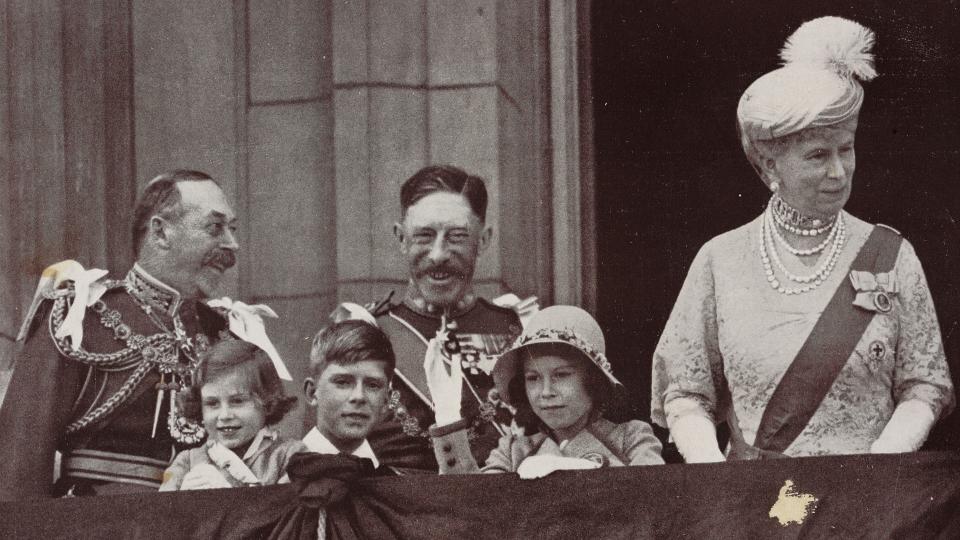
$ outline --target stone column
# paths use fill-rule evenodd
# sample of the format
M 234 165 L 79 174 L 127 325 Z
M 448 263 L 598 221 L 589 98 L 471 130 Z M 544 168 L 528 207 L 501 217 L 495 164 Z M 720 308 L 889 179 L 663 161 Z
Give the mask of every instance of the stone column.
M 334 135 L 337 219 L 337 291 L 339 299 L 363 302 L 378 299 L 390 288 L 402 292 L 407 277 L 391 227 L 400 217 L 399 186 L 418 169 L 429 163 L 451 163 L 485 178 L 490 196 L 487 220 L 494 228 L 494 240 L 476 271 L 477 291 L 490 297 L 510 288 L 523 295 L 538 294 L 548 302 L 550 295 L 550 205 L 545 136 L 544 66 L 541 3 L 486 0 L 456 2 L 441 0 L 403 0 L 392 2 L 352 0 L 333 2 Z

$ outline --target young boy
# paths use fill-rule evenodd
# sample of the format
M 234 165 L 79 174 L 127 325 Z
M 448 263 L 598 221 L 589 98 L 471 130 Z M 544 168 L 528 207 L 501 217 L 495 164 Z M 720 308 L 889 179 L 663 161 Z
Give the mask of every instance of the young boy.
M 302 439 L 309 451 L 324 454 L 344 453 L 372 460 L 374 467 L 379 468 L 379 462 L 367 440 L 368 433 L 387 415 L 391 381 L 395 367 L 395 357 L 389 338 L 376 326 L 360 320 L 346 320 L 323 329 L 314 337 L 310 359 L 311 377 L 304 379 L 304 390 L 308 403 L 316 409 L 315 427 Z

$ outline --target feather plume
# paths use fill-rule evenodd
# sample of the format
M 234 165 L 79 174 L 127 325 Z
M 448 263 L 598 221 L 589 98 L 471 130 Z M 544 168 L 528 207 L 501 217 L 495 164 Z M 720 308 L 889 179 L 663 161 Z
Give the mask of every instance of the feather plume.
M 829 16 L 809 21 L 800 26 L 787 40 L 780 54 L 785 65 L 809 65 L 833 70 L 845 77 L 855 76 L 861 80 L 868 81 L 878 76 L 873 63 L 874 57 L 871 51 L 876 39 L 873 31 L 853 21 L 839 17 Z

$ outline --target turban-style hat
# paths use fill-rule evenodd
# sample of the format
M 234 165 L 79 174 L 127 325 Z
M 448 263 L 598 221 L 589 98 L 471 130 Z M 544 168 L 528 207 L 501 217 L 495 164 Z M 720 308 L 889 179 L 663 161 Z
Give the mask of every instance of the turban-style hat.
M 863 101 L 864 90 L 858 80 L 869 81 L 876 77 L 871 50 L 875 39 L 873 31 L 853 21 L 833 16 L 823 17 L 804 23 L 788 38 L 780 55 L 783 66 L 758 78 L 749 86 L 740 99 L 737 112 L 745 150 L 749 141 L 776 139 L 808 128 L 833 125 L 857 116 Z

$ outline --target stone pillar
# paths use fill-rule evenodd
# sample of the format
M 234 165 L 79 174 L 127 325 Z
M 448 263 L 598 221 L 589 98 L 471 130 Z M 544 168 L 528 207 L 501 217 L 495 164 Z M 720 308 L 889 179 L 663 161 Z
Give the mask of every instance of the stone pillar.
M 0 2 L 0 34 L 8 52 L 0 58 L 0 251 L 0 299 L 0 372 L 9 366 L 15 337 L 44 267 L 70 257 L 89 267 L 120 269 L 130 264 L 128 222 L 132 198 L 130 136 L 132 132 L 129 38 L 130 33 L 129 2 L 125 0 L 105 0 L 77 3 L 7 0 Z M 5 376 L 0 373 L 0 388 Z
M 392 288 L 401 293 L 407 276 L 391 227 L 400 217 L 399 186 L 413 172 L 430 163 L 450 163 L 485 178 L 490 196 L 487 220 L 494 228 L 494 242 L 479 264 L 475 280 L 479 292 L 490 297 L 510 288 L 523 295 L 538 294 L 548 302 L 550 295 L 550 203 L 546 162 L 543 88 L 545 58 L 542 54 L 541 3 L 486 0 L 455 2 L 440 0 L 404 0 L 390 3 L 350 0 L 333 2 L 333 52 L 337 229 L 337 290 L 339 299 L 363 302 L 377 299 Z

